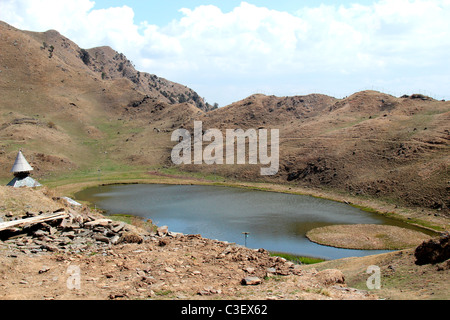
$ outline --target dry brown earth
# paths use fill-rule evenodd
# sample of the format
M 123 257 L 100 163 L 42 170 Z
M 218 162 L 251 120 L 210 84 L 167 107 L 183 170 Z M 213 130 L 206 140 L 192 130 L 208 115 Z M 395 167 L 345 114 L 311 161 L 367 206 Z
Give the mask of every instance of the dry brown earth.
M 72 300 L 145 299 L 180 299 L 184 300 L 213 299 L 259 300 L 270 299 L 356 299 L 361 300 L 374 299 L 375 295 L 370 294 L 362 290 L 354 290 L 348 287 L 338 279 L 330 278 L 329 271 L 324 274 L 313 270 L 303 271 L 267 254 L 216 242 L 196 236 L 181 236 L 177 239 L 169 237 L 165 238 L 166 245 L 162 247 L 158 241 L 147 242 L 143 244 L 126 244 L 114 246 L 90 255 L 83 254 L 51 253 L 37 254 L 33 256 L 8 250 L 2 243 L 0 254 L 0 273 L 1 299 L 40 300 L 50 299 L 63 300 Z M 67 285 L 71 280 L 70 266 L 79 268 L 81 281 L 79 289 Z M 263 283 L 252 287 L 242 285 L 242 280 L 249 276 L 256 277 Z M 338 270 L 332 272 L 341 275 Z M 273 268 L 273 273 L 266 271 Z

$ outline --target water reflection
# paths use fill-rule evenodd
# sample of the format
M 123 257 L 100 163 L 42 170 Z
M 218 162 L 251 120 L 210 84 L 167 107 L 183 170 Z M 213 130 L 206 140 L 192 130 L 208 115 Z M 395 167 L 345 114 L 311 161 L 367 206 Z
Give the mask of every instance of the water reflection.
M 207 186 L 149 185 L 118 185 L 93 188 L 82 191 L 76 195 L 77 199 L 90 201 L 105 210 L 110 214 L 130 214 L 150 219 L 157 225 L 167 225 L 171 231 L 187 234 L 200 234 L 204 237 L 243 244 L 245 239 L 242 232 L 250 232 L 247 242 L 247 247 L 258 248 L 301 255 L 331 259 L 382 253 L 388 251 L 380 250 L 353 250 L 333 248 L 312 243 L 305 236 L 308 231 L 314 228 L 335 224 L 387 224 L 407 227 L 397 221 L 375 214 L 365 212 L 345 204 L 312 197 L 225 187 Z

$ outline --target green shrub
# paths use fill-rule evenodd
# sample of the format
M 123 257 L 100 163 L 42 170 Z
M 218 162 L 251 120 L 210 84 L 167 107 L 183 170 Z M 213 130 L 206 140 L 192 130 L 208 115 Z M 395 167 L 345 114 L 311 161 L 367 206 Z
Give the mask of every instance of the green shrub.
M 89 51 L 88 53 L 85 49 L 81 49 L 80 52 L 80 57 L 82 61 L 83 61 L 85 65 L 89 65 L 90 63 L 90 56 Z

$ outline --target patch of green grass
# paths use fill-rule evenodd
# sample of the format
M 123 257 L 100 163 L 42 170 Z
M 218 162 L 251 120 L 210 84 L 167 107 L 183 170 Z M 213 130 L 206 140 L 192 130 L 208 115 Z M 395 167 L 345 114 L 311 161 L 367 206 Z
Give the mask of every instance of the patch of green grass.
M 127 214 L 115 214 L 111 215 L 108 215 L 108 218 L 114 221 L 119 221 L 124 222 L 128 224 L 132 224 L 131 223 L 135 218 L 136 220 L 136 216 L 131 215 Z
M 361 210 L 365 212 L 372 213 L 378 213 L 376 214 L 380 213 L 376 210 L 372 208 L 368 207 L 355 204 L 349 204 L 353 207 Z
M 446 230 L 445 229 L 439 226 L 434 225 L 426 221 L 414 218 L 412 218 L 407 220 L 409 224 L 410 223 L 415 224 L 434 230 L 438 232 L 442 232 Z
M 113 180 L 115 181 L 132 179 L 153 178 L 147 174 L 145 168 L 133 168 L 126 165 L 116 164 L 112 162 L 102 163 L 102 166 L 94 170 L 91 168 L 85 168 L 73 171 L 53 177 L 40 179 L 45 184 L 50 187 L 54 187 L 76 183 L 98 181 L 99 184 L 106 183 Z
M 185 177 L 195 178 L 207 180 L 212 181 L 222 180 L 222 182 L 225 178 L 221 176 L 209 173 L 197 172 L 192 172 L 182 171 L 175 167 L 171 167 L 169 168 L 162 168 L 158 171 L 164 174 L 177 175 L 179 175 Z
M 169 290 L 159 290 L 155 292 L 155 295 L 160 296 L 167 296 L 173 293 L 173 291 Z
M 271 276 L 266 276 L 265 275 L 264 280 L 272 280 L 276 282 L 280 282 L 285 280 L 283 276 L 279 275 L 269 275 Z
M 132 215 L 126 214 L 115 214 L 113 215 L 107 215 L 108 218 L 115 221 L 125 222 L 126 224 L 133 225 L 142 229 L 146 230 L 150 232 L 156 232 L 157 228 L 150 220 L 145 220 L 144 218 Z
M 305 292 L 310 293 L 323 295 L 329 297 L 331 297 L 331 294 L 329 290 L 325 288 L 307 288 L 306 287 Z
M 2 140 L 2 144 L 3 144 L 6 146 L 5 151 L 6 153 L 15 152 L 20 149 L 24 146 L 24 143 L 21 143 L 14 140 Z M 12 164 L 11 165 L 12 167 Z
M 314 264 L 326 261 L 323 259 L 318 258 L 301 256 L 287 253 L 275 252 L 270 252 L 270 255 L 284 258 L 289 261 L 299 264 L 299 263 L 308 265 L 310 264 Z

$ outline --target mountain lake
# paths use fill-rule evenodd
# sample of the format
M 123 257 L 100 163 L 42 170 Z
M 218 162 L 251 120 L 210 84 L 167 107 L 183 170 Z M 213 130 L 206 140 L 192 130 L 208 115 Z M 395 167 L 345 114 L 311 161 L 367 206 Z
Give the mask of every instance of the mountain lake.
M 295 255 L 320 258 L 328 260 L 350 257 L 357 257 L 388 252 L 387 250 L 363 250 L 343 249 L 320 245 L 307 240 L 306 234 L 309 230 L 319 227 L 338 224 L 381 224 L 390 225 L 424 231 L 406 223 L 385 217 L 379 214 L 364 211 L 343 203 L 307 196 L 220 186 L 139 184 L 135 185 L 114 185 L 89 188 L 76 194 L 76 199 L 87 201 L 106 211 L 107 215 L 127 214 L 152 220 L 158 226 L 169 226 L 169 231 L 187 234 L 200 234 L 204 237 L 234 243 L 256 249 L 263 248 L 270 251 L 287 253 Z

